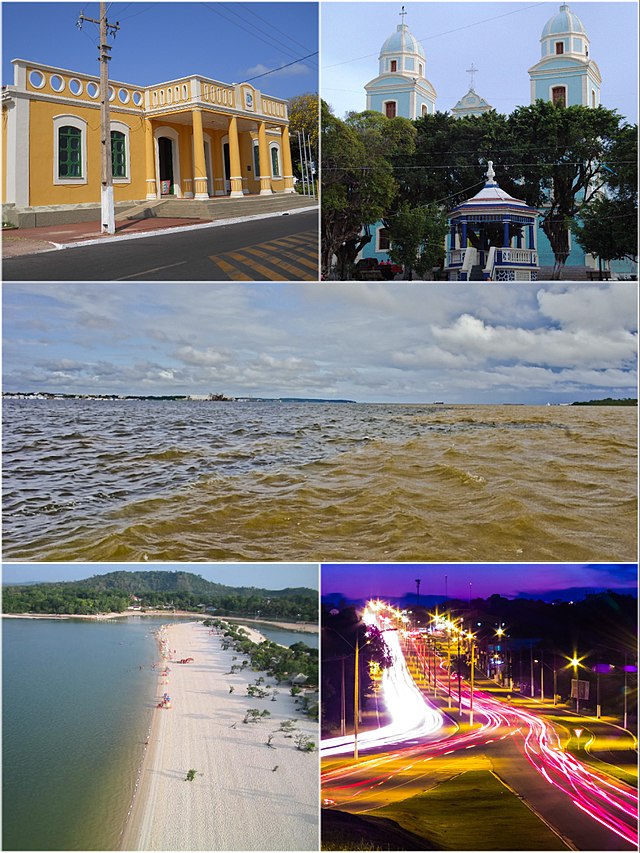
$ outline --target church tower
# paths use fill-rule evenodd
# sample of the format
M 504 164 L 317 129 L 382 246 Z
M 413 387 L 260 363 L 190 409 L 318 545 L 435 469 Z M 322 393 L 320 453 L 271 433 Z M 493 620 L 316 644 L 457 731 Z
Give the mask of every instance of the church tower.
M 570 9 L 568 3 L 563 3 L 557 12 L 547 22 L 541 34 L 541 60 L 529 70 L 532 103 L 539 99 L 565 106 L 581 105 L 596 108 L 600 103 L 600 90 L 602 79 L 597 65 L 589 56 L 589 38 L 581 21 Z
M 456 104 L 451 110 L 452 115 L 456 118 L 461 118 L 467 116 L 478 116 L 493 109 L 493 107 L 483 98 L 477 94 L 474 88 L 474 75 L 478 70 L 472 62 L 471 68 L 466 71 L 471 75 L 470 87 L 468 91 Z
M 413 120 L 435 112 L 436 91 L 425 76 L 426 63 L 424 49 L 411 33 L 404 21 L 406 14 L 403 6 L 400 14 L 402 22 L 397 29 L 383 44 L 379 56 L 379 75 L 364 86 L 367 94 L 366 109 L 380 112 L 390 118 L 401 116 Z

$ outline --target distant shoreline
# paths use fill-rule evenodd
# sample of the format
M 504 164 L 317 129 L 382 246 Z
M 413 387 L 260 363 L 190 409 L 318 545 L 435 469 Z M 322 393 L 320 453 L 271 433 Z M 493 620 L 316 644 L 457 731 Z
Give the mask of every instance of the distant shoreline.
M 277 628 L 304 633 L 318 633 L 320 627 L 316 624 L 307 622 L 299 623 L 275 621 L 245 617 L 220 616 L 215 614 L 203 614 L 186 611 L 145 610 L 145 612 L 133 611 L 118 612 L 106 614 L 48 614 L 38 613 L 10 614 L 2 613 L 2 618 L 43 619 L 79 619 L 93 621 L 105 621 L 111 619 L 133 617 L 190 618 L 196 621 L 213 618 L 218 618 L 230 622 L 243 622 L 268 625 Z

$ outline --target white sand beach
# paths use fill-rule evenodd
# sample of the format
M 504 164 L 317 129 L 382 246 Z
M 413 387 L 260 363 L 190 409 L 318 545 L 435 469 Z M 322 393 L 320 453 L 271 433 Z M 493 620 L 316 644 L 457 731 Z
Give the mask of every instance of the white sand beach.
M 166 690 L 171 698 L 171 709 L 156 709 L 137 794 L 121 847 L 126 850 L 169 850 L 260 851 L 317 850 L 319 846 L 319 752 L 305 753 L 296 749 L 294 740 L 277 731 L 271 740 L 275 750 L 266 745 L 268 736 L 278 730 L 281 720 L 294 719 L 296 728 L 319 744 L 318 724 L 299 713 L 286 685 L 280 685 L 275 701 L 247 696 L 246 687 L 261 674 L 250 670 L 229 674 L 235 650 L 222 650 L 221 637 L 199 623 L 182 623 L 162 629 L 172 658 L 166 684 L 158 683 L 158 702 Z M 243 724 L 244 715 L 249 708 L 270 711 L 270 716 L 260 722 Z M 184 780 L 189 769 L 196 769 L 197 777 L 191 782 Z M 193 663 L 179 664 L 174 661 L 193 656 Z M 275 681 L 264 676 L 268 686 Z

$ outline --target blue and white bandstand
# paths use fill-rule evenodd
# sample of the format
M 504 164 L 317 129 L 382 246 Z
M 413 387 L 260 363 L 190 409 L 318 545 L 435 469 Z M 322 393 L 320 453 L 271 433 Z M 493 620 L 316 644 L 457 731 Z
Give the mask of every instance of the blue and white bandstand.
M 448 216 L 449 230 L 444 270 L 448 281 L 536 281 L 538 272 L 537 231 L 538 210 L 511 196 L 500 188 L 494 179 L 493 161 L 489 161 L 485 186 L 477 195 L 454 208 Z

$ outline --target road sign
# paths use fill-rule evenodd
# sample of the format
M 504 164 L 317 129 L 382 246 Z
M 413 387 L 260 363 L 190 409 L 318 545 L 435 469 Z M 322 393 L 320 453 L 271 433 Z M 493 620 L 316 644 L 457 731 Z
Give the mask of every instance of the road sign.
M 571 698 L 589 700 L 589 682 L 585 680 L 571 679 Z
M 577 738 L 579 739 L 583 731 L 583 729 L 581 728 L 577 728 L 573 730 Z

